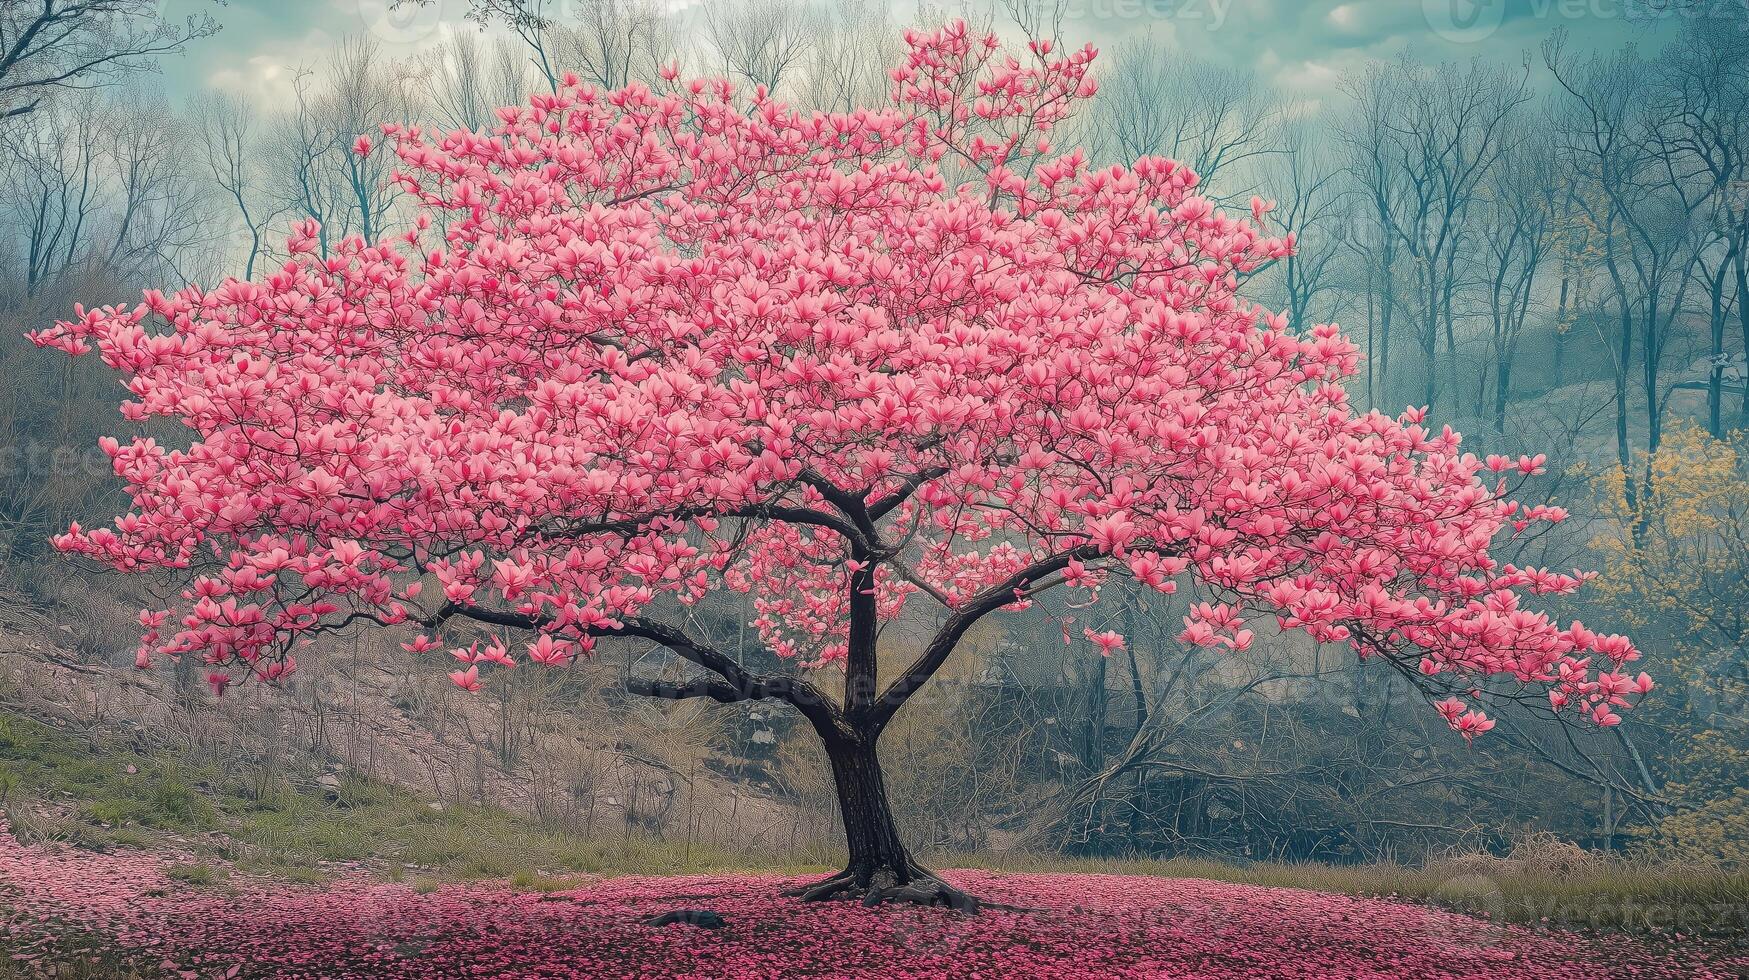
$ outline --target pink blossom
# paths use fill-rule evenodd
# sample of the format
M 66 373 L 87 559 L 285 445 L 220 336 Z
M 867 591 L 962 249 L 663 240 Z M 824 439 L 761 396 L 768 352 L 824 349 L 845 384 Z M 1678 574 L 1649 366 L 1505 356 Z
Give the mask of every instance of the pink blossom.
M 1506 477 L 1541 473 L 1544 456 L 1477 458 L 1418 407 L 1393 416 L 1356 408 L 1344 387 L 1361 354 L 1334 324 L 1292 324 L 1242 295 L 1244 281 L 1294 248 L 1262 226 L 1268 200 L 1235 216 L 1202 195 L 1194 171 L 1157 156 L 1100 168 L 1053 140 L 1094 95 L 1094 50 L 1035 43 L 1016 53 L 960 23 L 907 34 L 888 103 L 845 113 L 807 112 L 718 81 L 635 83 L 613 93 L 570 82 L 500 112 L 488 132 L 444 134 L 385 126 L 416 219 L 405 236 L 324 242 L 314 221 L 294 225 L 283 264 L 257 281 L 147 292 L 138 304 L 83 308 L 31 338 L 74 355 L 94 351 L 126 381 L 125 419 L 180 422 L 187 441 L 109 438 L 101 443 L 133 504 L 111 527 L 72 526 L 55 547 L 131 572 L 174 570 L 189 587 L 144 623 L 140 664 L 192 654 L 242 680 L 282 677 L 290 649 L 360 623 L 413 623 L 438 633 L 451 615 L 483 611 L 580 649 L 641 619 L 724 588 L 751 594 L 756 634 L 772 654 L 824 666 L 846 658 L 854 609 L 891 621 L 921 604 L 958 612 L 995 588 L 1016 612 L 1043 589 L 1065 585 L 1091 604 L 1112 575 L 1131 575 L 1162 593 L 1192 581 L 1211 597 L 1186 615 L 1182 641 L 1243 652 L 1254 616 L 1395 664 L 1433 690 L 1538 688 L 1555 708 L 1606 726 L 1650 686 L 1615 683 L 1641 655 L 1628 638 L 1563 625 L 1525 600 L 1578 589 L 1587 575 L 1505 566 L 1490 550 L 1496 541 L 1564 513 L 1511 501 Z M 457 685 L 478 686 L 478 662 L 513 664 L 505 643 L 469 648 Z M 909 543 L 904 562 L 856 544 L 863 515 L 882 539 Z M 555 645 L 531 660 L 561 665 Z
M 451 681 L 458 687 L 471 693 L 479 691 L 482 686 L 477 665 L 471 665 L 464 670 L 453 671 L 448 675 Z
M 1115 650 L 1123 649 L 1125 644 L 1124 637 L 1114 632 L 1108 631 L 1096 632 L 1090 629 L 1084 629 L 1084 635 L 1098 646 L 1102 655 L 1108 656 Z

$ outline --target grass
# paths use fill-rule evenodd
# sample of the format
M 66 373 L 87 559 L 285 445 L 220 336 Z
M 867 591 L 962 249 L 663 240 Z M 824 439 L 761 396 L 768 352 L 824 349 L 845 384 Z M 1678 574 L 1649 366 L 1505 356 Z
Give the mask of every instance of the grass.
M 172 867 L 170 874 L 194 885 L 224 888 L 227 868 L 313 884 L 355 865 L 424 890 L 452 880 L 508 880 L 517 888 L 551 891 L 575 887 L 586 875 L 770 872 L 805 874 L 829 870 L 820 858 L 734 850 L 633 836 L 587 837 L 574 827 L 547 825 L 495 807 L 452 805 L 438 810 L 416 795 L 381 783 L 347 777 L 332 791 L 298 790 L 285 782 L 268 787 L 172 753 L 142 752 L 0 712 L 0 797 L 21 836 L 48 837 L 87 847 L 150 847 L 173 837 L 199 859 Z M 1213 860 L 1072 859 L 1054 855 L 946 854 L 931 857 L 936 866 L 1023 872 L 1075 872 L 1204 879 L 1423 902 L 1512 922 L 1607 930 L 1740 933 L 1749 927 L 1749 873 L 1589 856 L 1565 844 L 1503 858 L 1476 856 L 1426 866 L 1260 863 L 1241 866 Z M 62 815 L 47 819 L 26 817 L 25 801 L 49 801 Z
M 155 980 L 166 976 L 163 972 L 143 973 L 137 968 L 106 952 L 84 949 L 74 949 L 54 959 L 53 963 L 18 964 L 0 956 L 0 980 L 41 980 L 45 977 L 52 977 L 56 980 Z M 40 972 L 44 968 L 52 969 L 49 973 Z
M 1468 857 L 1418 867 L 1388 863 L 1348 866 L 1313 863 L 1257 863 L 1243 866 L 1205 859 L 1084 859 L 1023 855 L 970 855 L 955 861 L 957 865 L 1013 872 L 1060 872 L 1202 879 L 1268 887 L 1287 887 L 1364 897 L 1396 898 L 1486 916 L 1497 921 L 1562 928 L 1643 933 L 1651 931 L 1742 935 L 1749 926 L 1749 871 L 1634 861 L 1626 858 L 1597 857 L 1582 866 L 1553 873 L 1539 868 L 1533 852 L 1495 859 Z
M 127 753 L 19 716 L 0 713 L 0 804 L 28 796 L 76 801 L 81 817 L 94 824 L 136 824 L 153 829 L 206 830 L 215 828 L 217 814 L 213 804 L 197 791 L 193 771 L 166 758 Z
M 228 870 L 205 862 L 194 862 L 167 866 L 164 872 L 167 877 L 196 887 L 212 887 L 222 884 L 228 877 Z
M 546 825 L 494 806 L 449 805 L 439 810 L 411 792 L 377 782 L 346 776 L 334 791 L 302 790 L 282 781 L 265 789 L 213 763 L 199 763 L 170 752 L 143 752 L 0 712 L 0 801 L 21 837 L 59 840 L 87 848 L 148 847 L 173 842 L 207 858 L 222 858 L 240 870 L 315 883 L 351 866 L 366 866 L 388 877 L 419 882 L 508 879 L 551 891 L 567 876 L 765 871 L 800 873 L 826 870 L 817 860 L 775 858 L 768 852 L 742 851 L 633 836 L 586 836 L 573 827 Z M 200 865 L 183 865 L 172 874 L 198 875 Z M 43 802 L 59 815 L 33 816 Z

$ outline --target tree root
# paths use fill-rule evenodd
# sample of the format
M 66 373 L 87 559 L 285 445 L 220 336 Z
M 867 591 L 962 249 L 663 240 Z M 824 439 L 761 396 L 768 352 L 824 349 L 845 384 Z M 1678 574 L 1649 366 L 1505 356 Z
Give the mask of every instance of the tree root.
M 685 924 L 707 929 L 721 929 L 727 924 L 720 914 L 712 910 L 694 909 L 676 909 L 643 920 L 642 924 L 654 927 L 661 927 L 677 923 Z
M 931 875 L 925 878 L 919 878 L 906 885 L 870 888 L 863 897 L 863 905 L 868 908 L 888 903 L 904 903 L 928 906 L 943 906 L 961 914 L 976 915 L 986 906 L 981 900 L 956 888 Z
M 898 884 L 891 871 L 858 874 L 855 870 L 847 869 L 827 878 L 785 890 L 782 894 L 806 902 L 837 900 L 859 900 L 863 906 L 872 908 L 884 904 L 913 904 L 931 907 L 943 907 L 964 915 L 974 915 L 985 909 L 1028 913 L 1040 910 L 986 901 L 956 888 L 936 875 L 920 867 L 912 866 L 908 871 L 908 882 Z
M 780 891 L 780 896 L 799 898 L 805 901 L 818 901 L 827 899 L 854 885 L 854 873 L 847 869 L 825 879 Z

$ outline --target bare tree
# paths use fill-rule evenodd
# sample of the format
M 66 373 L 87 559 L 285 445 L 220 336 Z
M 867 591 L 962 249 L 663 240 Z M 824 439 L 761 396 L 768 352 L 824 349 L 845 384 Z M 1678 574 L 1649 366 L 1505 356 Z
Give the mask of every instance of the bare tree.
M 802 73 L 819 30 L 811 9 L 779 0 L 728 0 L 704 6 L 705 33 L 726 75 L 776 94 L 784 81 Z
M 654 81 L 660 66 L 674 57 L 675 44 L 667 18 L 652 0 L 592 0 L 582 5 L 573 23 L 557 25 L 554 30 L 560 63 L 565 71 L 576 74 L 581 80 L 605 90 L 616 90 L 635 80 Z
M 502 24 L 521 40 L 528 51 L 530 60 L 550 91 L 557 91 L 562 73 L 556 61 L 553 15 L 560 4 L 557 0 L 469 0 L 468 17 L 484 28 L 496 23 Z M 394 0 L 395 4 L 407 3 L 419 6 L 429 5 L 435 0 Z
M 426 68 L 430 82 L 430 102 L 434 121 L 452 130 L 477 130 L 487 124 L 492 107 L 489 95 L 486 60 L 492 48 L 483 42 L 480 33 L 458 32 L 451 35 L 431 53 Z
M 154 69 L 158 57 L 181 50 L 188 42 L 217 33 L 219 26 L 209 15 L 192 15 L 179 23 L 160 17 L 161 3 L 150 0 L 0 0 L 0 119 L 31 114 L 56 92 L 88 90 L 112 85 L 129 76 Z
M 270 156 L 272 192 L 274 204 L 290 217 L 317 221 L 320 226 L 318 241 L 323 254 L 327 254 L 333 227 L 342 213 L 341 199 L 344 192 L 333 181 L 333 169 L 328 162 L 341 147 L 339 134 L 327 124 L 318 98 L 314 91 L 314 70 L 301 66 L 296 73 L 293 84 L 294 96 L 291 108 L 277 120 Z
M 1145 38 L 1120 43 L 1095 111 L 1118 159 L 1131 160 L 1144 155 L 1167 156 L 1193 168 L 1216 200 L 1229 200 L 1251 194 L 1252 184 L 1232 177 L 1247 168 L 1241 166 L 1277 149 L 1270 139 L 1278 109 L 1273 97 L 1249 70 L 1222 66 L 1164 48 L 1159 42 Z
M 1531 98 L 1526 71 L 1516 74 L 1476 60 L 1466 67 L 1450 64 L 1429 68 L 1404 60 L 1373 68 L 1349 89 L 1359 106 L 1360 127 L 1349 139 L 1361 146 L 1359 155 L 1383 234 L 1393 236 L 1392 260 L 1399 254 L 1408 264 L 1418 321 L 1417 338 L 1425 367 L 1422 404 L 1433 405 L 1439 393 L 1438 346 L 1443 334 L 1453 390 L 1457 380 L 1455 324 L 1458 294 L 1464 282 L 1460 259 L 1468 247 L 1470 209 L 1504 150 L 1503 136 Z
M 675 43 L 667 16 L 654 0 L 590 0 L 574 5 L 555 0 L 469 0 L 468 17 L 482 27 L 501 24 L 522 42 L 535 69 L 550 91 L 556 92 L 567 73 L 608 90 L 620 88 L 633 79 L 652 79 L 659 64 L 673 55 Z M 394 0 L 398 4 L 428 5 L 434 0 Z M 458 49 L 451 52 L 466 59 L 468 52 Z M 564 17 L 574 9 L 575 18 Z
M 1503 153 L 1482 191 L 1478 219 L 1482 248 L 1479 259 L 1489 318 L 1489 351 L 1493 374 L 1483 369 L 1478 382 L 1476 416 L 1482 416 L 1489 383 L 1493 386 L 1492 415 L 1495 432 L 1504 433 L 1513 370 L 1525 324 L 1537 299 L 1538 276 L 1549 261 L 1558 231 L 1556 213 L 1564 194 L 1552 141 L 1538 134 L 1548 132 L 1546 119 L 1502 133 Z
M 839 0 L 822 14 L 822 27 L 818 40 L 809 53 L 805 82 L 805 101 L 815 107 L 830 111 L 849 112 L 858 107 L 883 104 L 887 99 L 891 83 L 888 72 L 897 59 L 897 32 L 883 7 L 868 0 Z
M 62 101 L 32 114 L 25 125 L 10 127 L 0 137 L 3 141 L 8 171 L 6 202 L 10 227 L 15 229 L 26 295 L 33 295 L 86 255 L 101 194 L 101 168 L 97 150 L 96 97 L 89 95 Z
M 106 93 L 89 92 L 58 100 L 16 120 L 0 134 L 0 207 L 25 296 L 32 296 L 75 273 L 97 273 L 126 282 L 149 273 L 187 281 L 186 261 L 210 257 L 210 250 L 196 250 L 210 232 L 209 213 L 201 186 L 188 174 L 178 134 L 187 126 L 147 93 L 115 98 Z
M 1347 172 L 1359 202 L 1353 211 L 1358 216 L 1364 214 L 1366 222 L 1356 221 L 1357 233 L 1349 237 L 1348 245 L 1364 266 L 1368 406 L 1376 406 L 1390 378 L 1393 324 L 1398 305 L 1396 283 L 1398 240 L 1392 226 L 1392 218 L 1406 194 L 1402 173 L 1387 150 L 1395 76 L 1376 64 L 1348 82 L 1346 90 L 1353 104 L 1349 122 L 1338 131 L 1349 153 Z
M 1278 203 L 1271 217 L 1296 236 L 1296 252 L 1278 264 L 1280 286 L 1293 327 L 1301 331 L 1330 318 L 1336 305 L 1331 295 L 1336 289 L 1341 257 L 1349 234 L 1347 211 L 1358 202 L 1345 191 L 1339 160 L 1322 134 L 1331 129 L 1329 121 L 1317 117 L 1283 119 L 1276 132 L 1277 151 L 1261 158 L 1263 178 Z
M 1069 0 L 1001 0 L 1000 5 L 1010 21 L 1024 37 L 1052 42 L 1053 46 L 1059 46 L 1063 22 L 1069 11 Z M 938 22 L 948 19 L 944 17 L 934 17 L 927 22 Z
M 263 237 L 267 227 L 280 212 L 263 198 L 263 176 L 259 163 L 263 140 L 256 110 L 239 97 L 231 94 L 214 93 L 195 101 L 192 111 L 208 174 L 221 197 L 235 210 L 242 227 L 246 242 L 243 260 L 243 279 L 253 278 L 256 263 L 263 251 Z
M 1696 217 L 1714 193 L 1710 180 L 1690 171 L 1662 134 L 1663 120 L 1654 80 L 1631 45 L 1615 53 L 1577 57 L 1566 52 L 1564 36 L 1557 34 L 1543 47 L 1544 60 L 1563 94 L 1558 134 L 1563 160 L 1596 193 L 1580 198 L 1596 209 L 1591 216 L 1599 231 L 1605 269 L 1613 291 L 1619 327 L 1615 357 L 1616 434 L 1618 462 L 1627 469 L 1633 457 L 1629 439 L 1628 385 L 1637 335 L 1649 449 L 1654 452 L 1661 441 L 1663 408 L 1669 391 L 1661 379 L 1662 362 L 1698 261 L 1704 253 L 1704 229 Z M 1630 478 L 1625 486 L 1631 504 L 1641 484 Z
M 1733 305 L 1740 323 L 1745 351 L 1749 351 L 1749 205 L 1749 39 L 1740 31 L 1719 31 L 1692 23 L 1680 42 L 1669 47 L 1658 64 L 1662 90 L 1657 106 L 1662 120 L 1657 131 L 1660 152 L 1673 179 L 1701 184 L 1706 189 L 1706 202 L 1698 208 L 1712 242 L 1702 250 L 1699 270 L 1708 301 L 1709 369 L 1707 383 L 1708 430 L 1715 438 L 1723 436 L 1724 378 L 1729 359 L 1725 341 L 1726 323 Z M 1748 388 L 1740 406 L 1740 422 L 1749 423 L 1749 392 Z
M 356 142 L 361 137 L 381 136 L 378 131 L 384 123 L 412 123 L 418 114 L 413 78 L 408 66 L 385 59 L 376 43 L 355 37 L 342 42 L 329 61 L 330 89 L 326 99 L 329 127 L 341 152 L 334 153 L 347 194 L 348 224 L 368 241 L 378 240 L 398 196 L 391 179 L 393 155 L 381 148 Z
M 187 258 L 207 258 L 194 252 L 210 232 L 205 196 L 186 164 L 182 134 L 187 124 L 164 108 L 161 99 L 151 95 L 136 95 L 108 104 L 102 120 L 106 169 L 111 175 L 104 216 L 106 251 L 98 257 L 102 266 L 126 280 L 144 278 L 147 273 L 167 271 L 185 282 L 190 278 L 182 266 Z
M 344 41 L 325 64 L 322 76 L 309 68 L 298 71 L 293 107 L 279 122 L 272 150 L 272 199 L 287 214 L 320 222 L 319 245 L 325 254 L 338 238 L 356 234 L 373 241 L 385 235 L 399 194 L 391 179 L 393 154 L 378 144 L 379 126 L 389 122 L 410 123 L 424 110 L 416 100 L 420 77 L 412 66 L 389 61 L 372 41 L 354 38 Z
M 450 130 L 480 131 L 497 124 L 496 108 L 524 104 L 530 92 L 529 64 L 516 52 L 514 42 L 502 39 L 493 40 L 474 32 L 456 32 L 429 55 L 424 66 L 428 103 L 426 108 L 433 121 Z

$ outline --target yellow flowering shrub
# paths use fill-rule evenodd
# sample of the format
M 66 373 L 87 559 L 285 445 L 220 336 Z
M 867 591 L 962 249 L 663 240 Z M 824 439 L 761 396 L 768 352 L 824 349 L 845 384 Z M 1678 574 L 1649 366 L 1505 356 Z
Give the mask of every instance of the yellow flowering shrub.
M 1636 460 L 1634 487 L 1619 466 L 1595 481 L 1608 519 L 1592 544 L 1603 556 L 1596 590 L 1635 629 L 1642 645 L 1659 650 L 1661 691 L 1645 721 L 1670 733 L 1654 749 L 1672 811 L 1658 822 L 1655 835 L 1658 849 L 1733 864 L 1749 865 L 1749 612 L 1749 443 L 1741 435 L 1717 440 L 1694 425 L 1673 426 L 1656 454 Z

